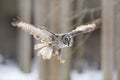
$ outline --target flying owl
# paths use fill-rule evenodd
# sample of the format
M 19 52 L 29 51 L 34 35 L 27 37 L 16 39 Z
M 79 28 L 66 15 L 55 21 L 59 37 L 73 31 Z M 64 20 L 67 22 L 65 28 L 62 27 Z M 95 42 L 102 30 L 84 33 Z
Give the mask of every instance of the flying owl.
M 52 56 L 57 55 L 58 60 L 62 63 L 66 62 L 64 61 L 66 60 L 62 59 L 61 49 L 63 48 L 72 46 L 73 42 L 73 37 L 78 35 L 90 32 L 95 30 L 100 27 L 101 21 L 100 17 L 99 19 L 97 19 L 90 23 L 91 24 L 83 25 L 79 26 L 73 30 L 67 33 L 57 34 L 54 33 L 49 31 L 46 27 L 37 27 L 33 25 L 23 22 L 17 19 L 13 20 L 13 22 L 11 24 L 14 26 L 19 28 L 33 36 L 35 39 L 40 41 L 40 43 L 35 45 L 34 46 L 35 51 L 37 49 L 39 50 L 37 54 L 38 56 L 42 56 L 43 59 L 51 59 Z

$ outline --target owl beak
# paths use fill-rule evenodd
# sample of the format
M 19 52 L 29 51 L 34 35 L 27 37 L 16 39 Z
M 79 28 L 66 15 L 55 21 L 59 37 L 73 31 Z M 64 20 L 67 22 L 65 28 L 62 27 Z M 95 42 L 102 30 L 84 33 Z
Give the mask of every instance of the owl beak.
M 73 44 L 72 40 L 69 40 L 67 44 L 68 46 L 72 46 L 72 42 Z
M 67 45 L 70 46 L 70 42 L 68 42 Z

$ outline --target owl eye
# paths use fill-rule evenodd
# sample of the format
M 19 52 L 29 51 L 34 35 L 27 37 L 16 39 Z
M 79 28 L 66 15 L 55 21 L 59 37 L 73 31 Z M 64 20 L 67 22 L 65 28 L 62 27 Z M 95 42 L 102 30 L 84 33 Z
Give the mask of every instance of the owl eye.
M 67 37 L 66 36 L 65 41 L 69 41 L 69 38 Z

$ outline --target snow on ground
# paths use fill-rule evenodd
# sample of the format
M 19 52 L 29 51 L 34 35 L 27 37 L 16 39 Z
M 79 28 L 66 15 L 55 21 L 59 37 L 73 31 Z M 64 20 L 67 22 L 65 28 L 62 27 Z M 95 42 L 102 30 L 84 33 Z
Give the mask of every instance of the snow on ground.
M 39 80 L 37 79 L 38 77 L 38 73 L 34 65 L 32 68 L 32 69 L 31 73 L 23 73 L 20 69 L 17 64 L 14 63 L 16 62 L 11 61 L 7 61 L 7 63 L 5 64 L 0 64 L 0 80 Z
M 82 73 L 79 73 L 75 70 L 74 69 L 71 73 L 71 80 L 103 80 L 103 78 L 102 71 L 98 70 L 95 70 L 91 69 L 93 70 L 86 70 Z M 117 76 L 116 71 L 113 71 L 112 75 L 113 73 L 113 80 L 117 80 Z
M 31 73 L 23 73 L 20 69 L 17 64 L 14 63 L 16 62 L 10 61 L 9 61 L 5 64 L 0 64 L 0 80 L 39 80 L 38 77 L 37 65 L 36 65 L 34 60 L 33 65 Z M 97 70 L 87 70 L 82 73 L 78 73 L 77 71 L 73 70 L 71 72 L 71 80 L 103 80 L 102 76 L 102 72 Z
M 71 73 L 71 80 L 103 80 L 102 77 L 101 71 L 95 70 L 89 70 L 85 71 L 82 73 L 78 73 L 77 71 L 73 70 Z

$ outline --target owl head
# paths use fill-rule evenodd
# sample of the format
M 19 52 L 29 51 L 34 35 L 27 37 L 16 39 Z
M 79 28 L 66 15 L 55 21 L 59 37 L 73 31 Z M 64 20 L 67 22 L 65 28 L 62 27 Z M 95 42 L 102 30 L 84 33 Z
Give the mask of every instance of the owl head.
M 62 37 L 62 42 L 63 40 L 64 45 L 68 46 L 72 46 L 73 42 L 73 37 L 72 36 L 68 34 L 64 34 Z

